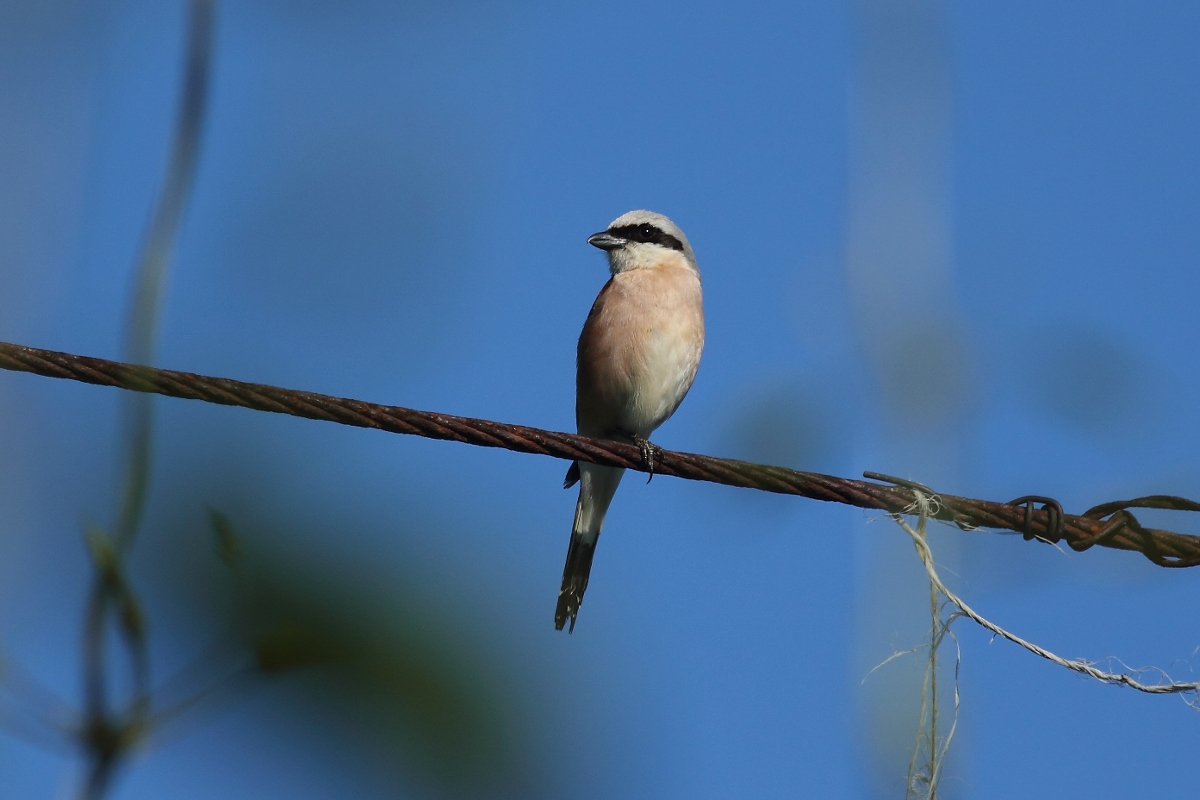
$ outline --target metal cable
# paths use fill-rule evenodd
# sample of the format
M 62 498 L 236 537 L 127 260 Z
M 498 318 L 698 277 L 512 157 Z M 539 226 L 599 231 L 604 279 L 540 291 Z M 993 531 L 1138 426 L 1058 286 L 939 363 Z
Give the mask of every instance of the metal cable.
M 143 392 L 247 408 L 386 431 L 645 471 L 649 471 L 637 445 L 478 419 L 422 411 L 227 379 L 141 366 L 0 342 L 0 368 Z M 1063 540 L 1074 549 L 1083 550 L 1095 545 L 1139 552 L 1161 567 L 1188 567 L 1200 564 L 1200 537 L 1142 527 L 1127 508 L 1143 506 L 1187 510 L 1200 508 L 1194 501 L 1168 496 L 1103 504 L 1083 516 L 1060 513 L 1052 501 L 1035 510 L 1028 497 L 1009 504 L 938 494 L 932 517 L 967 529 L 982 528 L 1011 530 L 1051 543 Z M 654 458 L 654 473 L 834 502 L 896 514 L 911 513 L 918 491 L 933 493 L 918 484 L 869 473 L 886 483 L 871 482 L 688 453 L 663 451 Z

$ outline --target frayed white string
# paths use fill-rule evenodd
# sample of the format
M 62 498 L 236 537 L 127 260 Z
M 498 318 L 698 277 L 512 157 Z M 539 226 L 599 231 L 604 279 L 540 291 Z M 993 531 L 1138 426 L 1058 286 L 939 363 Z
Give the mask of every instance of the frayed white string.
M 960 705 L 958 678 L 961 661 L 961 647 L 949 628 L 959 617 L 966 617 L 992 633 L 1062 667 L 1105 683 L 1125 686 L 1151 694 L 1193 694 L 1184 701 L 1194 709 L 1200 709 L 1200 682 L 1187 683 L 1174 681 L 1160 668 L 1150 667 L 1120 672 L 1107 672 L 1096 667 L 1095 662 L 1063 658 L 1004 629 L 977 613 L 943 583 L 935 566 L 933 555 L 926 536 L 927 522 L 939 505 L 938 499 L 913 488 L 916 500 L 903 513 L 917 517 L 916 527 L 910 526 L 900 514 L 889 515 L 912 539 L 930 582 L 931 641 L 909 650 L 894 653 L 870 671 L 868 676 L 894 659 L 928 648 L 928 653 L 922 685 L 917 737 L 909 765 L 905 800 L 918 797 L 934 800 L 947 752 L 957 727 Z M 944 738 L 938 742 L 937 654 L 939 647 L 947 636 L 956 644 L 953 720 Z M 1143 683 L 1133 676 L 1152 671 L 1162 677 L 1160 683 Z M 941 596 L 958 610 L 943 618 L 943 608 L 938 601 Z M 924 763 L 917 767 L 922 752 L 927 753 Z
M 933 556 L 925 536 L 927 519 L 932 513 L 936 500 L 914 489 L 917 500 L 905 512 L 919 517 L 915 530 L 899 515 L 891 516 L 912 538 L 932 586 L 965 616 L 996 635 L 1016 644 L 1034 654 L 1068 669 L 1088 676 L 1101 682 L 1126 686 L 1150 694 L 1196 694 L 1200 688 L 1200 682 L 1173 682 L 1164 671 L 1153 666 L 1119 673 L 1104 671 L 1093 665 L 1097 662 L 1063 658 L 1000 627 L 980 615 L 943 584 L 935 567 Z M 1157 672 L 1163 680 L 1157 683 L 1143 683 L 1133 676 L 1144 672 Z M 1192 708 L 1200 708 L 1200 695 L 1187 701 Z

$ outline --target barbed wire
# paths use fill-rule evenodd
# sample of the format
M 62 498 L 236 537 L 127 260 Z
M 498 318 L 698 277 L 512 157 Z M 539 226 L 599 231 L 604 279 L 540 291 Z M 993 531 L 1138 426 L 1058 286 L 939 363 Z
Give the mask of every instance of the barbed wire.
M 154 368 L 0 342 L 0 368 L 167 396 L 283 414 L 353 426 L 592 463 L 838 503 L 904 515 L 922 495 L 935 498 L 929 517 L 954 524 L 965 530 L 982 528 L 1014 531 L 1050 544 L 1064 541 L 1077 552 L 1096 546 L 1139 552 L 1160 567 L 1188 567 L 1200 565 L 1200 537 L 1142 526 L 1128 509 L 1145 507 L 1200 512 L 1200 504 L 1180 497 L 1159 495 L 1101 504 L 1080 515 L 1068 515 L 1049 497 L 1029 496 L 1002 503 L 936 493 L 921 484 L 874 473 L 863 473 L 882 482 L 864 481 L 716 457 L 664 450 L 655 454 L 652 471 L 636 445 L 523 426 L 412 409 L 185 372 Z

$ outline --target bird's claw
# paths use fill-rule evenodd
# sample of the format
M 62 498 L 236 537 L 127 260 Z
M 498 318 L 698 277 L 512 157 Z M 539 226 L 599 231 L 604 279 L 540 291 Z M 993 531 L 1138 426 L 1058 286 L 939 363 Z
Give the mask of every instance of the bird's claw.
M 647 468 L 649 475 L 647 483 L 651 481 L 655 472 L 655 460 L 657 457 L 660 461 L 664 452 L 662 448 L 652 443 L 644 437 L 634 435 L 633 439 L 633 443 L 639 447 L 643 461 Z

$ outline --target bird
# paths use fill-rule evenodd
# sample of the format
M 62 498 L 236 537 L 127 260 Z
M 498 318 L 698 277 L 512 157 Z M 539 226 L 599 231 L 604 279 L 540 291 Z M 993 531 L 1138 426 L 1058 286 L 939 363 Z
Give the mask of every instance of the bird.
M 578 434 L 638 445 L 652 478 L 656 448 L 648 437 L 675 412 L 693 384 L 701 358 L 705 335 L 701 280 L 693 250 L 682 230 L 665 215 L 636 209 L 618 217 L 606 229 L 589 237 L 586 242 L 606 253 L 611 276 L 598 295 L 586 319 L 577 345 L 576 422 Z M 625 469 L 575 461 L 567 472 L 564 489 L 579 483 L 579 493 L 555 616 L 555 628 L 561 631 L 569 619 L 571 634 L 588 582 L 595 549 L 610 504 Z

